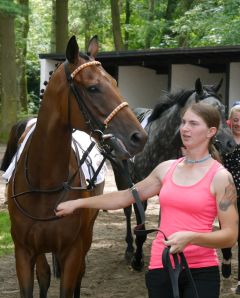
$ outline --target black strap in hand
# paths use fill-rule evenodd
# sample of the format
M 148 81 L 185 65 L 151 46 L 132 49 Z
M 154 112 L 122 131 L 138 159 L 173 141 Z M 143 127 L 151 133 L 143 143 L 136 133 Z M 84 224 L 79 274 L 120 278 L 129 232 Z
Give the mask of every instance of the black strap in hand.
M 178 284 L 179 276 L 184 267 L 185 270 L 189 281 L 192 286 L 194 294 L 193 298 L 197 298 L 199 297 L 197 291 L 196 286 L 187 262 L 183 252 L 179 253 L 172 254 L 174 263 L 174 267 L 173 268 L 172 263 L 170 257 L 170 247 L 166 247 L 163 251 L 162 257 L 162 261 L 164 269 L 168 272 L 172 286 L 173 292 L 173 296 L 174 298 L 178 298 L 180 297 L 179 292 L 179 286 Z

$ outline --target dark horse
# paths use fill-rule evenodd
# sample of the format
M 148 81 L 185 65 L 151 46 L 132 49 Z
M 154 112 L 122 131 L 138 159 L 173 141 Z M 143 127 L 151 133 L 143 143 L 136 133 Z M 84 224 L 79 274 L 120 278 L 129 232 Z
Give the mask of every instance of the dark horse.
M 159 163 L 169 159 L 176 159 L 182 155 L 181 149 L 182 145 L 179 131 L 181 110 L 191 103 L 200 100 L 217 107 L 221 115 L 221 125 L 214 141 L 215 146 L 220 154 L 232 151 L 236 144 L 235 143 L 230 130 L 226 124 L 225 117 L 225 107 L 220 101 L 217 94 L 222 82 L 215 86 L 203 86 L 199 78 L 195 84 L 195 89 L 191 90 L 185 90 L 175 93 L 166 93 L 166 95 L 153 110 L 138 108 L 134 111 L 138 118 L 143 120 L 146 115 L 150 116 L 145 129 L 148 134 L 148 140 L 144 147 L 143 151 L 137 154 L 133 160 L 129 161 L 130 175 L 133 182 L 135 183 L 146 177 Z M 126 238 L 127 246 L 125 254 L 126 259 L 131 262 L 132 267 L 136 270 L 140 270 L 144 267 L 143 252 L 143 245 L 146 239 L 146 235 L 136 235 L 135 243 L 136 245 L 136 250 L 134 253 L 133 238 L 131 224 L 132 205 L 124 209 L 126 220 Z M 129 179 L 125 173 L 125 169 L 122 163 L 117 161 L 112 163 L 116 182 L 118 189 L 126 189 L 129 185 Z M 137 224 L 141 223 L 139 211 L 135 203 L 133 206 L 135 211 Z M 144 210 L 147 206 L 144 201 Z
M 35 265 L 40 291 L 40 297 L 47 297 L 47 292 L 50 285 L 50 268 L 46 259 L 45 253 L 52 252 L 56 255 L 61 269 L 60 298 L 80 297 L 81 280 L 85 270 L 85 257 L 91 245 L 93 225 L 99 210 L 84 209 L 71 216 L 59 219 L 55 216 L 54 209 L 59 202 L 71 199 L 82 198 L 103 193 L 104 182 L 88 188 L 81 184 L 82 178 L 79 170 L 81 162 L 77 158 L 71 148 L 72 131 L 76 129 L 84 131 L 94 137 L 107 150 L 114 152 L 116 156 L 122 159 L 126 159 L 133 156 L 142 150 L 146 140 L 146 134 L 130 109 L 119 93 L 114 79 L 104 71 L 99 62 L 94 59 L 98 51 L 98 44 L 96 36 L 90 41 L 87 55 L 79 52 L 78 45 L 74 36 L 69 40 L 66 50 L 66 61 L 58 67 L 53 74 L 45 91 L 39 112 L 35 129 L 29 138 L 17 163 L 12 176 L 9 181 L 7 194 L 9 211 L 11 222 L 11 232 L 15 248 L 16 268 L 20 289 L 21 297 L 33 298 L 34 269 Z

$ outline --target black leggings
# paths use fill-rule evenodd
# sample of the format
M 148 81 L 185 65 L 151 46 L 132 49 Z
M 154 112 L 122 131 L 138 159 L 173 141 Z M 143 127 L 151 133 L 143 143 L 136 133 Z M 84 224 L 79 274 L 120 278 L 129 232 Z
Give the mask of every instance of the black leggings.
M 240 281 L 240 226 L 239 224 L 238 239 L 238 246 L 237 250 L 238 254 L 238 281 Z M 222 248 L 222 253 L 223 257 L 225 260 L 229 260 L 232 256 L 232 248 L 224 248 L 223 250 Z M 237 202 L 238 212 L 240 212 L 240 200 L 239 196 Z
M 220 278 L 219 269 L 217 265 L 212 267 L 201 268 L 195 269 L 190 269 L 196 286 L 199 298 L 219 298 L 220 292 Z M 156 269 L 147 271 L 146 276 L 146 284 L 148 291 L 149 298 L 173 298 L 173 293 L 171 284 L 169 276 L 164 269 Z M 185 269 L 180 273 L 179 280 L 179 288 L 180 298 L 193 298 L 194 294 L 191 283 L 189 281 Z

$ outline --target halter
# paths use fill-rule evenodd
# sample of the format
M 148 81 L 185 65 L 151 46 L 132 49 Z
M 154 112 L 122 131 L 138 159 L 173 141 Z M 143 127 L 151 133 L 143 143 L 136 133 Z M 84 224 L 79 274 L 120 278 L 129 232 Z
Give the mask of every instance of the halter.
M 101 135 L 103 135 L 103 132 L 107 127 L 109 123 L 120 110 L 125 107 L 128 106 L 128 102 L 123 102 L 116 107 L 106 118 L 103 122 L 103 124 L 93 117 L 87 106 L 80 95 L 79 90 L 74 81 L 75 76 L 81 71 L 87 67 L 95 65 L 95 66 L 99 66 L 102 64 L 98 61 L 92 61 L 86 62 L 81 65 L 75 69 L 71 74 L 67 68 L 68 61 L 67 63 L 67 59 L 64 63 L 64 65 L 65 73 L 71 89 L 76 98 L 78 104 L 87 124 L 89 125 L 92 132 L 97 132 L 95 131 L 101 132 Z M 97 130 L 93 127 L 92 123 L 94 123 L 97 128 Z

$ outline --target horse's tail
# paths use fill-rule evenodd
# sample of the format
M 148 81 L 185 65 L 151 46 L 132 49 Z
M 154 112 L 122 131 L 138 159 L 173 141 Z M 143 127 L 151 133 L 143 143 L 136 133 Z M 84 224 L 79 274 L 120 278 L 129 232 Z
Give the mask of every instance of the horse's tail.
M 61 271 L 59 262 L 56 255 L 52 253 L 52 261 L 53 273 L 54 277 L 59 279 L 61 276 Z
M 11 162 L 12 159 L 16 152 L 18 147 L 18 143 L 19 139 L 23 133 L 29 120 L 27 119 L 23 120 L 22 120 L 13 125 L 10 132 L 9 137 L 7 144 L 6 150 L 4 154 L 2 162 L 0 168 L 0 170 L 5 171 L 6 171 Z

